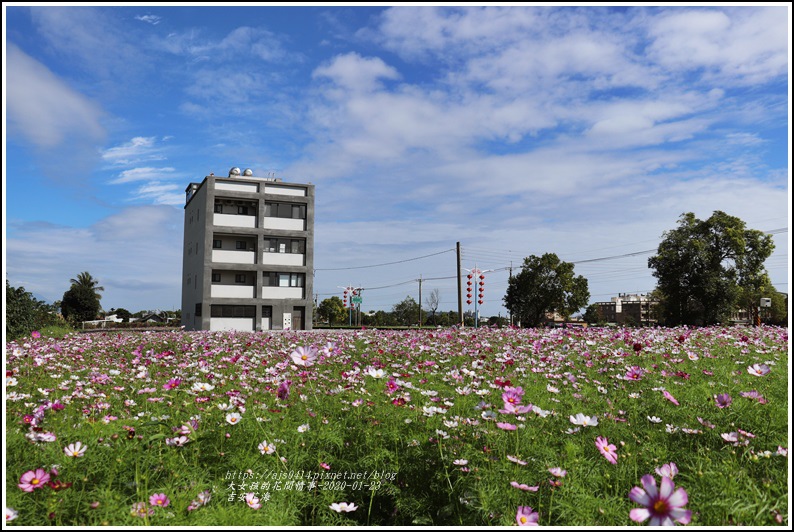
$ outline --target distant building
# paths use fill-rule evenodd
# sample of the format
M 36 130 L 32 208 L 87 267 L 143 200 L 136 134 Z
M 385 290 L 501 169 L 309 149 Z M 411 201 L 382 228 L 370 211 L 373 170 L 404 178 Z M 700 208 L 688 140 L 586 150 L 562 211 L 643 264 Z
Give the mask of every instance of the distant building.
M 654 314 L 653 309 L 659 302 L 647 294 L 620 294 L 616 297 L 612 297 L 610 302 L 596 302 L 598 313 L 602 321 L 609 323 L 615 323 L 619 325 L 628 325 L 651 326 L 656 325 L 657 321 Z
M 238 168 L 232 168 L 227 178 L 209 174 L 201 183 L 191 183 L 186 190 L 184 229 L 182 294 L 182 325 L 188 330 L 242 330 L 247 331 L 312 329 L 312 306 L 314 230 L 314 184 L 284 183 L 273 177 L 255 177 L 249 169 L 241 173 Z

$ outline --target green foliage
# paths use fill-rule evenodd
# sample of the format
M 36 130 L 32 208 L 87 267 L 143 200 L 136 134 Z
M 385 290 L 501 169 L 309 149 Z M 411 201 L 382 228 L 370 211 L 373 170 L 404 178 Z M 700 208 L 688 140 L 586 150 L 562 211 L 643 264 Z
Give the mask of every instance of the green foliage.
M 420 308 L 418 302 L 410 296 L 407 296 L 404 300 L 394 306 L 392 310 L 396 324 L 399 325 L 409 326 L 419 323 L 419 316 Z
M 587 307 L 583 316 L 584 321 L 591 325 L 604 322 L 605 321 L 601 315 L 599 311 L 599 305 L 595 304 L 592 304 Z
M 710 325 L 726 321 L 738 304 L 748 309 L 759 299 L 762 288 L 769 283 L 763 265 L 774 249 L 772 237 L 756 230 L 746 229 L 744 221 L 716 210 L 705 222 L 696 218 L 693 213 L 684 213 L 679 220 L 679 227 L 670 231 L 666 231 L 655 256 L 649 258 L 648 264 L 657 280 L 657 291 L 660 298 L 661 321 L 666 325 Z
M 64 317 L 72 324 L 76 326 L 82 322 L 96 319 L 100 309 L 100 303 L 94 291 L 90 288 L 75 284 L 64 294 L 61 304 L 61 310 Z
M 348 317 L 348 311 L 344 306 L 343 302 L 337 295 L 330 298 L 324 299 L 317 308 L 318 316 L 321 320 L 326 321 L 332 326 L 336 324 L 346 324 Z
M 509 280 L 507 292 L 504 298 L 505 304 L 515 318 L 525 327 L 537 327 L 546 322 L 548 313 L 559 312 L 566 320 L 575 312 L 585 305 L 589 299 L 589 292 L 586 278 L 574 275 L 574 264 L 561 261 L 556 254 L 547 253 L 540 257 L 532 256 L 525 258 L 520 272 Z
M 28 335 L 33 331 L 41 329 L 49 325 L 57 324 L 59 319 L 53 306 L 37 299 L 23 287 L 13 288 L 6 280 L 6 328 L 8 339 L 12 340 Z

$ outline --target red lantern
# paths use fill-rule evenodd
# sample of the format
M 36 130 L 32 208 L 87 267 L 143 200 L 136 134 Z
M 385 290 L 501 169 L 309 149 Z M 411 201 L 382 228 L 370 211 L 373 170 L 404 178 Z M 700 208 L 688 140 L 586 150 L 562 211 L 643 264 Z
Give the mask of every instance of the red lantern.
M 482 281 L 483 280 L 485 279 L 484 275 L 480 275 L 479 277 Z
M 484 301 L 481 299 L 477 301 L 480 303 L 478 304 L 482 305 Z
M 471 299 L 468 299 L 467 302 L 468 305 L 471 305 L 472 301 Z
M 473 277 L 473 275 L 472 274 L 468 274 L 467 277 L 468 279 L 472 279 Z

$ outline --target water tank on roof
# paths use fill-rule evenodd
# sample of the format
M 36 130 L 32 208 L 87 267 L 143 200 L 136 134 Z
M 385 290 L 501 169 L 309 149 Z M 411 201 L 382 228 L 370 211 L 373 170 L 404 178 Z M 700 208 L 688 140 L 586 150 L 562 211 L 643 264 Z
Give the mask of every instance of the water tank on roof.
M 248 168 L 244 170 L 243 173 L 244 176 L 253 176 L 253 171 L 249 168 Z
M 229 177 L 234 176 L 239 176 L 241 172 L 239 167 L 232 167 L 229 171 Z

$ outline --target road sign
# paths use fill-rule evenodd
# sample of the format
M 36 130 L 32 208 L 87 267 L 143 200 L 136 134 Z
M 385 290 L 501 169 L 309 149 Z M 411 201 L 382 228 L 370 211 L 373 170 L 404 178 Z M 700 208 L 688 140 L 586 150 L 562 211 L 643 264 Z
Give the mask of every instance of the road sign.
M 359 306 L 362 302 L 362 297 L 360 296 L 355 296 L 351 297 L 351 304 L 359 304 Z

